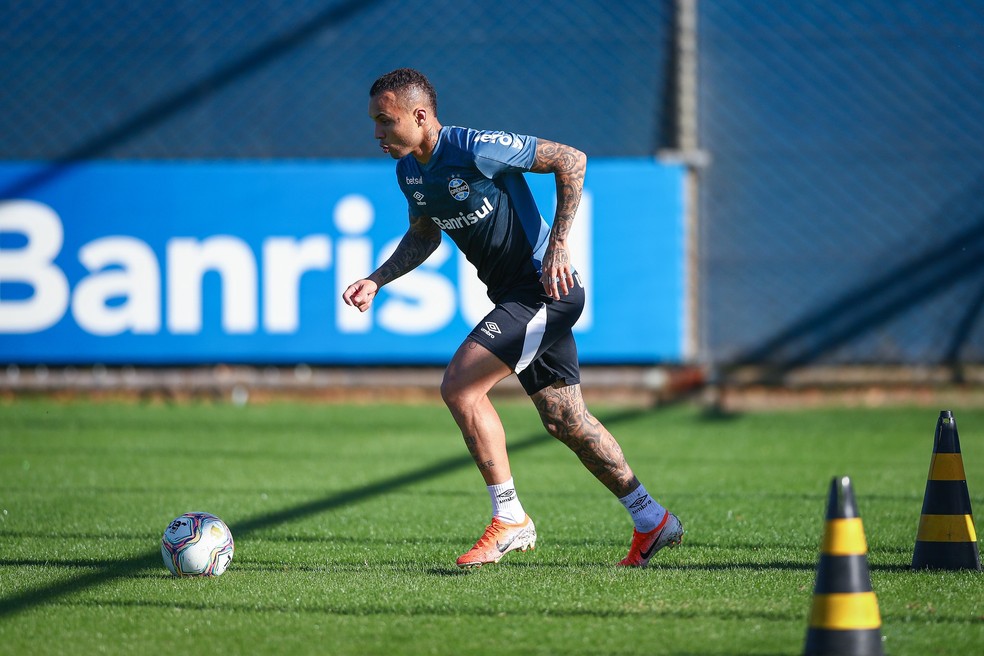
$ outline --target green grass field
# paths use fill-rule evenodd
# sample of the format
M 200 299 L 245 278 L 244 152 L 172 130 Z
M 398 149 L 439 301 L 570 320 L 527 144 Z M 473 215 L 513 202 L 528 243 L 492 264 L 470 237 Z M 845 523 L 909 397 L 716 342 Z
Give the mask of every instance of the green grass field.
M 488 518 L 490 501 L 446 409 L 436 406 L 274 404 L 241 408 L 218 404 L 64 403 L 34 400 L 0 403 L 0 654 L 159 653 L 170 650 L 260 654 L 798 654 L 803 650 L 830 479 L 850 475 L 870 550 L 869 560 L 887 654 L 970 654 L 984 645 L 984 575 L 977 572 L 911 572 L 910 564 L 932 450 L 937 409 L 825 409 L 708 417 L 688 406 L 649 410 L 595 407 L 652 493 L 681 517 L 688 531 L 681 548 L 662 552 L 647 570 L 616 569 L 632 533 L 628 515 L 563 446 L 546 436 L 529 404 L 502 404 L 517 487 L 540 535 L 536 552 L 510 554 L 499 565 L 462 573 L 453 560 L 479 536 Z M 236 540 L 236 557 L 227 574 L 215 579 L 175 579 L 167 575 L 158 552 L 161 533 L 172 518 L 191 509 L 213 512 L 229 523 Z M 984 410 L 955 409 L 972 504 L 984 508 Z

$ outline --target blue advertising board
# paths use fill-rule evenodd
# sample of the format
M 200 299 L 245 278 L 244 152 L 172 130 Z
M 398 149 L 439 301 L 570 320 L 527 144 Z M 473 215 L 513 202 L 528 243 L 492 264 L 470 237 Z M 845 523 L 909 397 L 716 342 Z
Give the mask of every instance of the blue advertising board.
M 0 190 L 21 190 L 0 200 L 0 361 L 21 364 L 188 364 L 220 362 L 266 364 L 443 364 L 491 306 L 471 267 L 447 238 L 424 265 L 382 289 L 369 312 L 360 313 L 339 300 L 345 286 L 371 272 L 388 256 L 407 228 L 407 204 L 396 185 L 393 161 L 276 161 L 212 162 L 84 162 L 49 171 L 44 163 L 0 163 Z M 590 161 L 583 201 L 570 238 L 573 260 L 588 289 L 588 304 L 575 330 L 583 363 L 655 363 L 681 360 L 684 283 L 682 169 L 646 159 L 611 159 Z M 553 176 L 526 175 L 546 219 L 551 219 L 554 206 Z

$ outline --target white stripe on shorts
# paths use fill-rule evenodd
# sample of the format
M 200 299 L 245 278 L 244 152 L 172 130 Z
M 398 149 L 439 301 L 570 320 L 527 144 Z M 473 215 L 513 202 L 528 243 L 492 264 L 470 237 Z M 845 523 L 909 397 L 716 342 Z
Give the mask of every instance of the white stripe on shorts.
M 514 370 L 517 374 L 526 369 L 533 360 L 542 341 L 546 327 L 547 311 L 547 304 L 542 304 L 527 326 L 524 341 L 522 353 L 520 358 Z

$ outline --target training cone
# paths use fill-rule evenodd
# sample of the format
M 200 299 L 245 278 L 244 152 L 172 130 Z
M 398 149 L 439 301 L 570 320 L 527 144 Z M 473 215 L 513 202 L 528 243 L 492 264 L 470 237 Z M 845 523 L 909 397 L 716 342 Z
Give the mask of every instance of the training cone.
M 956 423 L 951 411 L 944 410 L 940 412 L 936 428 L 933 453 L 924 498 L 912 562 L 912 569 L 937 569 L 952 570 L 965 569 L 982 570 L 969 494 L 961 453 Z
M 867 559 L 867 545 L 861 520 L 858 514 L 849 477 L 834 477 L 831 483 L 823 537 L 804 652 L 808 656 L 831 655 L 847 656 L 882 655 L 881 620 L 877 602 L 871 583 Z

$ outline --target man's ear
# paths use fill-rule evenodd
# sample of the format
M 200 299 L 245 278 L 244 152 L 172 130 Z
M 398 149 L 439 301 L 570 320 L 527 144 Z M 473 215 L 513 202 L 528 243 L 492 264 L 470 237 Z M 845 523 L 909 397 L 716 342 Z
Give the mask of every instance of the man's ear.
M 419 127 L 427 120 L 428 116 L 427 110 L 424 108 L 418 108 L 414 110 L 415 121 Z

